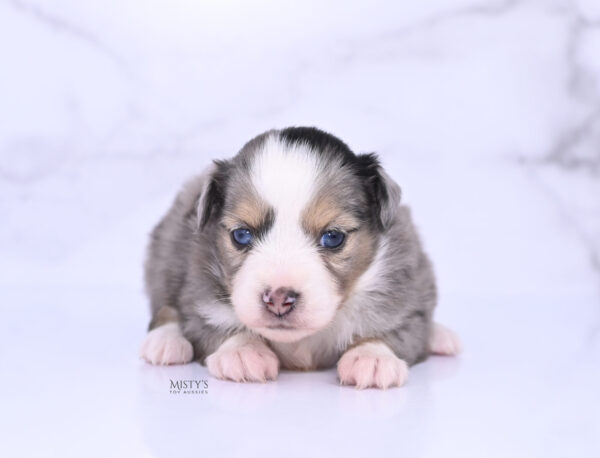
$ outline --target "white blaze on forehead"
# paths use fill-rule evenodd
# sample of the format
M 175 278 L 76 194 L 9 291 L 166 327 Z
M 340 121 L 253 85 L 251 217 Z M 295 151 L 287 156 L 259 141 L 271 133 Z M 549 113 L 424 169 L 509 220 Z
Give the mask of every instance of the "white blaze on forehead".
M 300 339 L 324 327 L 332 320 L 341 298 L 336 281 L 326 267 L 320 254 L 317 241 L 305 232 L 302 226 L 302 213 L 314 197 L 319 177 L 319 157 L 305 145 L 288 146 L 272 135 L 253 159 L 250 176 L 257 193 L 274 211 L 274 224 L 252 248 L 233 280 L 231 298 L 237 316 L 245 325 L 261 334 L 268 339 L 280 341 L 291 341 Z M 272 329 L 272 317 L 268 314 L 261 299 L 265 288 L 276 289 L 280 287 L 289 287 L 299 293 L 301 298 L 300 305 L 290 313 L 289 321 L 293 326 L 292 330 Z
M 252 167 L 251 177 L 254 185 L 260 196 L 273 207 L 280 221 L 284 220 L 288 223 L 295 219 L 299 224 L 302 210 L 306 207 L 314 194 L 319 168 L 318 157 L 305 145 L 297 144 L 290 146 L 280 140 L 275 136 L 271 136 L 265 143 L 261 152 L 258 153 Z

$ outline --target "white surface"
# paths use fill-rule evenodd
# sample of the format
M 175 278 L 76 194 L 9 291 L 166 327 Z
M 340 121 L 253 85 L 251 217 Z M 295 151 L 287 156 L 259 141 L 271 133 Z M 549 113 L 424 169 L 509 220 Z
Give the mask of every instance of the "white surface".
M 232 456 L 316 455 L 600 457 L 600 65 L 600 9 L 597 1 L 506 1 L 473 3 L 457 0 L 421 2 L 298 2 L 292 5 L 240 2 L 99 2 L 0 1 L 0 330 L 0 456 Z M 246 140 L 268 128 L 315 124 L 343 138 L 356 151 L 378 151 L 389 172 L 401 185 L 437 270 L 441 295 L 438 319 L 460 332 L 466 351 L 459 359 L 434 358 L 413 368 L 407 387 L 380 392 L 337 387 L 334 371 L 282 374 L 278 382 L 265 385 L 237 385 L 209 379 L 209 394 L 178 397 L 169 393 L 169 378 L 209 378 L 200 365 L 157 369 L 138 362 L 137 351 L 149 318 L 141 280 L 141 265 L 148 232 L 168 206 L 181 183 L 213 159 L 232 156 Z
M 77 290 L 7 291 L 3 296 L 7 304 L 22 311 L 0 325 L 6 344 L 2 349 L 3 373 L 0 383 L 2 395 L 2 456 L 289 456 L 377 456 L 596 457 L 599 450 L 600 357 L 594 343 L 598 332 L 589 323 L 597 319 L 597 303 L 589 298 L 571 298 L 570 306 L 578 309 L 576 314 L 562 301 L 519 296 L 452 298 L 443 301 L 456 329 L 462 334 L 466 350 L 460 358 L 434 357 L 412 369 L 407 385 L 400 389 L 360 391 L 338 385 L 334 371 L 310 373 L 283 372 L 277 382 L 245 385 L 211 379 L 205 367 L 196 364 L 157 368 L 138 361 L 135 356 L 143 335 L 144 298 L 127 290 L 102 288 Z M 170 394 L 170 380 L 208 380 L 208 394 Z

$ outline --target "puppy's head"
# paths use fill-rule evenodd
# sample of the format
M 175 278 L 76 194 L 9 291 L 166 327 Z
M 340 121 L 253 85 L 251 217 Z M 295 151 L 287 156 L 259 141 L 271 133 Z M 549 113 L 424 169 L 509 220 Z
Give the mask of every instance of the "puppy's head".
M 338 309 L 349 296 L 356 281 L 373 260 L 379 236 L 393 222 L 401 191 L 383 172 L 375 155 L 356 155 L 338 138 L 313 128 L 289 128 L 281 131 L 270 131 L 249 142 L 233 160 L 216 163 L 199 201 L 198 214 L 200 229 L 212 224 L 217 235 L 215 243 L 231 302 L 238 317 L 247 327 L 274 341 L 294 341 L 321 330 L 332 321 Z

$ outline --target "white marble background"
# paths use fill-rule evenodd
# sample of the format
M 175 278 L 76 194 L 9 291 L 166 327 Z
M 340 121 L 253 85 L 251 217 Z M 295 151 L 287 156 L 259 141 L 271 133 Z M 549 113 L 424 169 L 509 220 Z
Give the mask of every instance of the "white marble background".
M 575 322 L 594 364 L 600 364 L 600 2 L 596 0 L 477 0 L 284 2 L 202 1 L 0 0 L 0 292 L 2 313 L 17 316 L 20 305 L 7 299 L 32 290 L 43 296 L 69 297 L 70 291 L 129 291 L 121 297 L 141 297 L 143 252 L 149 230 L 166 209 L 181 183 L 213 159 L 232 156 L 250 137 L 275 126 L 314 125 L 340 136 L 357 152 L 376 151 L 402 187 L 436 267 L 441 291 L 440 315 L 468 335 L 492 325 L 504 308 L 544 311 L 545 304 L 553 303 L 558 318 Z M 114 295 L 102 307 L 110 317 L 122 312 L 139 322 L 136 339 L 142 334 L 147 314 L 143 298 L 130 306 Z M 67 317 L 94 315 L 90 305 L 72 300 Z M 43 300 L 25 299 L 30 314 L 43 309 Z M 470 322 L 468 316 L 490 310 L 487 323 Z
M 0 1 L 0 210 L 3 222 L 0 226 L 0 282 L 11 284 L 140 284 L 140 255 L 148 231 L 185 178 L 201 170 L 210 159 L 232 156 L 250 137 L 269 128 L 314 124 L 338 135 L 357 151 L 376 151 L 404 189 L 405 201 L 411 204 L 438 269 L 443 291 L 474 292 L 521 291 L 531 293 L 598 291 L 600 259 L 600 3 L 595 1 L 485 1 L 365 2 L 175 2 L 33 1 Z

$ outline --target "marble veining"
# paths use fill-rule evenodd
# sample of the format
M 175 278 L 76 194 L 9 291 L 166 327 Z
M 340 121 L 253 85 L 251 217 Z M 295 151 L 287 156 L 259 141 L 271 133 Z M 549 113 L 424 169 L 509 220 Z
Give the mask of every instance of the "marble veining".
M 90 454 L 90 431 L 100 431 L 107 440 L 91 452 L 105 457 L 115 451 L 127 456 L 222 455 L 312 455 L 317 441 L 328 456 L 357 453 L 395 456 L 400 442 L 404 456 L 464 456 L 467 449 L 485 456 L 597 456 L 600 449 L 600 167 L 600 3 L 595 0 L 438 0 L 427 2 L 236 2 L 189 2 L 0 0 L 0 308 L 0 354 L 3 364 L 0 393 L 3 456 Z M 378 151 L 387 170 L 400 184 L 435 266 L 440 288 L 439 319 L 461 333 L 466 351 L 457 361 L 435 358 L 414 368 L 406 389 L 363 393 L 337 387 L 334 372 L 284 373 L 278 383 L 247 387 L 209 380 L 209 394 L 176 399 L 168 392 L 169 379 L 209 378 L 204 367 L 150 368 L 135 359 L 149 317 L 140 279 L 147 234 L 170 203 L 179 186 L 213 159 L 232 156 L 247 139 L 264 130 L 291 125 L 317 125 L 343 138 L 356 152 Z M 236 429 L 238 441 L 222 434 L 227 426 Z M 291 435 L 281 425 L 292 425 L 305 436 Z M 190 438 L 212 437 L 211 444 Z M 268 430 L 278 433 L 261 441 Z

